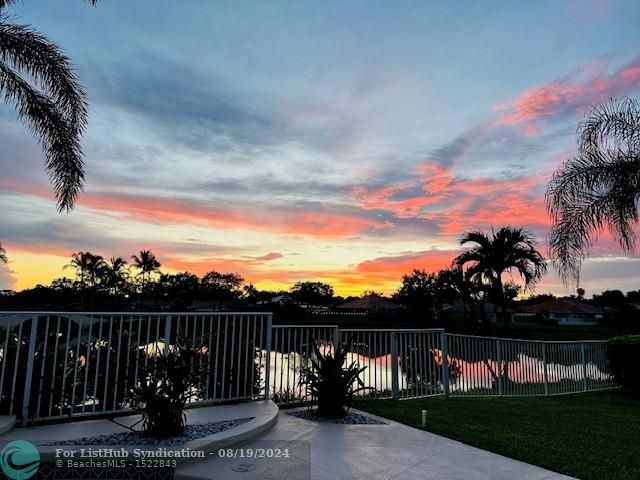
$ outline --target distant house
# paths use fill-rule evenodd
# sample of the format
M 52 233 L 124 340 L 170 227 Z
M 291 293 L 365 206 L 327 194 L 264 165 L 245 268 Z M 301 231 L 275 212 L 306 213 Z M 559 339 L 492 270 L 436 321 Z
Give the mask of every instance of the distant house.
M 572 298 L 565 297 L 563 298 L 552 299 L 529 305 L 522 305 L 512 315 L 512 321 L 515 323 L 532 323 L 541 321 L 547 321 L 556 322 L 560 325 L 596 325 L 603 317 L 603 309 Z
M 391 313 L 399 311 L 400 307 L 394 303 L 384 298 L 377 295 L 367 295 L 367 296 L 353 300 L 338 306 L 337 309 L 345 311 L 357 312 L 380 313 Z

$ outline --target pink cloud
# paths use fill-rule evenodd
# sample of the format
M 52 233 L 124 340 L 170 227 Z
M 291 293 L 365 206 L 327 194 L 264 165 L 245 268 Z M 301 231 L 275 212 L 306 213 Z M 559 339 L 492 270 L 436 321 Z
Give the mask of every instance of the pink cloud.
M 540 128 L 538 123 L 544 119 L 566 114 L 581 113 L 587 106 L 599 103 L 611 97 L 627 95 L 640 88 L 640 58 L 636 58 L 629 63 L 618 68 L 609 74 L 606 68 L 602 69 L 602 61 L 596 61 L 594 65 L 581 69 L 561 79 L 527 90 L 510 102 L 499 101 L 493 107 L 494 111 L 502 112 L 497 121 L 500 125 L 520 125 L 527 136 L 534 136 L 538 134 Z
M 85 192 L 78 198 L 78 206 L 104 212 L 121 214 L 128 218 L 143 222 L 183 225 L 198 225 L 217 228 L 240 229 L 328 238 L 340 238 L 361 234 L 372 229 L 387 228 L 388 224 L 352 212 L 344 213 L 339 206 L 335 207 L 330 205 L 313 209 L 299 206 L 245 205 L 235 205 L 220 207 L 188 199 L 157 197 L 147 195 L 109 192 Z M 0 179 L 0 188 L 48 199 L 53 198 L 47 186 L 20 183 L 10 179 Z

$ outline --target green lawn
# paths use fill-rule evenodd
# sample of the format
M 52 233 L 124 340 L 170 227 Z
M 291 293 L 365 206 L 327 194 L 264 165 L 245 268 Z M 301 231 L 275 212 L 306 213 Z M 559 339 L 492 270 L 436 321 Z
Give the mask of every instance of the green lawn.
M 585 480 L 640 480 L 640 401 L 627 400 L 617 393 L 595 393 L 566 396 L 529 398 L 434 398 L 400 401 L 381 400 L 369 401 L 359 400 L 354 407 L 418 428 L 423 408 L 429 412 L 427 430 L 487 450 Z

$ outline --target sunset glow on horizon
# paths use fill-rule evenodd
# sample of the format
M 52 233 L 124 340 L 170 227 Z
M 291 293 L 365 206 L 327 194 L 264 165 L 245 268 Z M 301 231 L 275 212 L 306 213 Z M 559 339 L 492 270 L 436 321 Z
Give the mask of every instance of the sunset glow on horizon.
M 0 289 L 23 289 L 74 273 L 64 267 L 77 250 L 128 259 L 142 248 L 153 250 L 165 272 L 236 272 L 260 289 L 288 289 L 299 280 L 330 282 L 339 295 L 358 295 L 367 289 L 390 294 L 398 288 L 402 275 L 416 269 L 435 271 L 447 267 L 458 252 L 461 233 L 513 225 L 533 232 L 545 256 L 549 222 L 543 196 L 552 172 L 575 152 L 575 130 L 590 105 L 612 98 L 640 94 L 639 3 L 633 2 L 570 1 L 487 6 L 464 1 L 455 8 L 427 2 L 317 2 L 101 2 L 97 5 L 57 1 L 16 4 L 10 11 L 23 23 L 29 23 L 63 48 L 75 64 L 90 101 L 90 122 L 83 140 L 87 173 L 86 188 L 71 214 L 58 214 L 44 169 L 42 151 L 11 107 L 0 103 L 0 204 L 3 214 L 0 238 L 10 263 L 0 266 Z M 608 289 L 633 290 L 640 288 L 640 256 L 626 254 L 604 233 L 585 264 L 580 280 L 588 295 Z M 569 294 L 552 268 L 536 291 Z

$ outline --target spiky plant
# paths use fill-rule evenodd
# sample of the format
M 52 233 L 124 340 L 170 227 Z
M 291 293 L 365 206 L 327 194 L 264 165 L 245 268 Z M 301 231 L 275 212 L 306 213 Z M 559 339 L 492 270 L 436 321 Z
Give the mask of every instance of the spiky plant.
M 157 346 L 155 358 L 140 361 L 141 371 L 138 384 L 131 389 L 129 396 L 132 406 L 142 414 L 144 431 L 147 436 L 158 437 L 169 437 L 183 435 L 186 424 L 186 406 L 189 401 L 203 394 L 206 383 L 207 368 L 201 366 L 202 352 L 201 345 L 196 346 L 189 338 L 181 338 L 176 345 L 166 351 L 161 351 Z M 146 351 L 140 355 L 148 355 Z
M 350 344 L 341 344 L 334 348 L 334 352 L 322 352 L 318 343 L 314 343 L 315 358 L 311 358 L 311 366 L 302 368 L 299 384 L 303 387 L 317 404 L 317 415 L 332 418 L 344 416 L 351 406 L 353 395 L 366 388 L 359 375 L 368 367 L 360 367 L 356 360 L 347 365 L 347 357 L 351 350 Z

